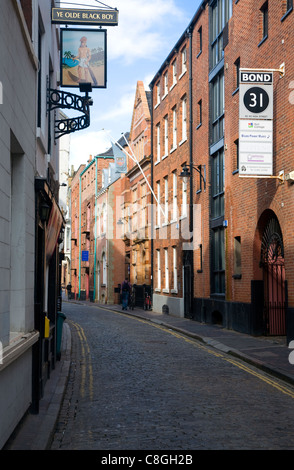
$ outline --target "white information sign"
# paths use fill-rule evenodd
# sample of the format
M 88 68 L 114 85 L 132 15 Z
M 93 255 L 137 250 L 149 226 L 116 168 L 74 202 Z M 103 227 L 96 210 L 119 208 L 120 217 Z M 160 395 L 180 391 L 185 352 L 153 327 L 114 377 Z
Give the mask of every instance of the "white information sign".
M 240 74 L 239 116 L 239 176 L 251 175 L 262 176 L 271 176 L 273 173 L 273 73 L 270 71 L 254 71 L 241 69 Z
M 272 175 L 273 169 L 273 121 L 269 120 L 240 120 L 239 125 L 239 172 L 240 176 L 247 174 L 252 175 Z

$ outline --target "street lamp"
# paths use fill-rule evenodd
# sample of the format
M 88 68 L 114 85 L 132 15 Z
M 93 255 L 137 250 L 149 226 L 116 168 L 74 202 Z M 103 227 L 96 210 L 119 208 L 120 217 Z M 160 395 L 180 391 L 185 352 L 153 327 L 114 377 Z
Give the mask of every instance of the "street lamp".
M 200 176 L 200 186 L 203 179 L 204 187 L 204 191 L 206 188 L 205 165 L 204 168 L 204 175 L 202 174 L 202 165 L 194 166 L 192 162 L 191 164 L 186 164 L 182 167 L 182 171 L 179 176 L 184 179 L 183 180 L 186 185 L 190 179 L 190 192 L 189 215 L 189 221 L 190 239 L 189 248 L 184 250 L 183 255 L 184 282 L 185 290 L 184 294 L 185 304 L 184 308 L 185 312 L 185 316 L 189 318 L 193 318 L 193 309 L 194 287 L 194 264 L 193 241 L 193 229 L 194 225 L 193 216 L 193 186 L 192 169 L 196 170 Z
M 179 176 L 183 178 L 184 182 L 187 184 L 189 178 L 191 177 L 191 173 L 189 167 L 197 171 L 199 173 L 200 177 L 203 181 L 204 185 L 204 192 L 206 188 L 206 180 L 205 173 L 203 176 L 202 171 L 202 165 L 195 166 L 191 165 L 188 166 L 185 164 L 182 169 L 182 171 Z M 205 171 L 205 165 L 204 167 L 204 173 Z

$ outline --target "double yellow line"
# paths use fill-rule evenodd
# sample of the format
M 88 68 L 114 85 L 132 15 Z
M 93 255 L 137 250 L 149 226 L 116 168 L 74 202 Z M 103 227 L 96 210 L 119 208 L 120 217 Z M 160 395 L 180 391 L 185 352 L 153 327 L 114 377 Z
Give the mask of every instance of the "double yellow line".
M 273 379 L 268 375 L 260 373 L 254 368 L 249 367 L 243 362 L 233 358 L 220 352 L 215 349 L 210 348 L 193 339 L 188 337 L 165 326 L 146 320 L 113 310 L 110 311 L 116 314 L 123 316 L 153 327 L 165 332 L 192 345 L 192 346 L 202 350 L 229 363 L 243 371 L 255 377 L 294 399 L 294 390 L 291 388 Z M 89 378 L 88 382 L 90 399 L 92 400 L 93 396 L 93 374 L 91 356 L 89 347 L 83 328 L 79 325 L 71 321 L 72 324 L 76 329 L 81 342 L 82 356 L 81 372 L 82 370 L 81 391 L 83 397 L 85 393 L 87 371 L 87 366 Z
M 89 388 L 89 395 L 91 402 L 93 398 L 93 372 L 91 356 L 89 345 L 84 331 L 82 327 L 78 324 L 72 321 L 70 322 L 76 330 L 80 340 L 81 348 L 81 364 L 80 362 L 81 370 L 81 389 L 80 387 L 81 396 L 84 397 L 86 393 L 86 384 Z

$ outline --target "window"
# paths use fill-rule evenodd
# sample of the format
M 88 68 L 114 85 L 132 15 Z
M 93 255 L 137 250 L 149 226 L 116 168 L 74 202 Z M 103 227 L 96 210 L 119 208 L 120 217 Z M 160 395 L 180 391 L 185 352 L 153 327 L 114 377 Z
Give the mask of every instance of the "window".
M 172 64 L 172 74 L 173 80 L 171 89 L 175 84 L 176 86 L 177 80 L 177 63 L 175 59 Z
M 187 99 L 185 96 L 182 100 L 182 141 L 186 140 L 187 138 Z
M 231 0 L 215 0 L 211 7 L 211 23 L 210 27 L 211 47 L 211 68 L 218 64 L 223 57 L 223 30 L 229 19 L 231 15 Z
M 187 70 L 187 52 L 186 47 L 184 47 L 181 53 L 182 63 L 182 69 L 181 74 L 183 75 Z
M 161 217 L 160 200 L 160 183 L 158 180 L 157 185 L 157 198 L 158 202 L 157 207 L 157 226 L 160 226 L 161 221 Z
M 212 144 L 218 141 L 223 137 L 224 133 L 224 72 L 219 73 L 214 79 L 211 84 L 211 99 L 212 119 L 211 140 L 211 144 Z
M 176 148 L 177 146 L 177 111 L 175 106 L 172 111 L 173 117 L 173 135 L 172 150 Z
M 103 285 L 107 286 L 107 268 L 106 259 L 106 255 L 107 254 L 103 253 L 102 258 L 102 281 Z
M 165 97 L 168 93 L 168 72 L 165 72 L 164 77 L 164 95 Z
M 168 260 L 168 248 L 166 248 L 164 249 L 165 261 L 165 291 L 168 292 L 169 290 L 169 277 Z
M 211 191 L 212 195 L 212 217 L 216 218 L 224 215 L 224 153 L 223 149 L 215 153 L 212 157 L 212 163 L 211 168 L 212 176 L 212 187 Z
M 183 217 L 187 216 L 187 183 L 185 180 L 185 178 L 183 178 L 182 185 L 182 211 L 181 216 Z
M 239 171 L 239 139 L 236 139 L 234 143 L 234 164 L 235 166 L 234 173 Z
M 197 40 L 198 44 L 198 52 L 197 57 L 201 54 L 202 50 L 202 25 L 198 30 L 198 36 Z
M 217 228 L 212 231 L 212 293 L 217 294 L 225 294 L 225 261 L 224 228 Z
M 234 238 L 234 273 L 233 277 L 238 278 L 242 277 L 241 276 L 241 238 L 242 237 L 238 236 Z
M 234 66 L 235 70 L 233 71 L 235 72 L 234 81 L 235 90 L 237 90 L 239 89 L 239 85 L 240 65 L 240 57 L 235 61 Z
M 143 183 L 141 186 L 141 205 L 142 203 L 141 212 L 141 227 L 146 227 L 147 223 L 147 187 L 146 183 Z
M 173 221 L 177 220 L 177 176 L 176 172 L 173 172 L 173 214 L 172 219 Z
M 282 5 L 282 11 L 283 17 L 282 15 L 281 21 L 285 21 L 284 20 L 293 10 L 293 0 L 283 0 Z
M 173 247 L 173 289 L 176 294 L 177 291 L 177 248 L 175 247 Z
M 160 124 L 157 124 L 156 129 L 157 148 L 157 162 L 161 161 L 160 160 Z
M 164 121 L 164 156 L 167 156 L 168 154 L 168 116 L 165 116 Z
M 161 272 L 160 255 L 160 250 L 156 250 L 157 256 L 157 289 L 160 290 L 161 288 Z
M 156 86 L 156 96 L 157 98 L 156 105 L 159 105 L 160 101 L 160 82 L 158 82 Z
M 201 126 L 202 124 L 202 100 L 200 100 L 197 105 L 197 128 Z
M 165 219 L 164 221 L 166 225 L 168 222 L 168 189 L 168 177 L 166 177 L 164 178 L 165 192 L 165 204 L 164 209 Z
M 262 37 L 259 45 L 261 45 L 268 35 L 268 2 L 266 1 L 263 5 L 260 10 L 261 14 L 261 23 Z

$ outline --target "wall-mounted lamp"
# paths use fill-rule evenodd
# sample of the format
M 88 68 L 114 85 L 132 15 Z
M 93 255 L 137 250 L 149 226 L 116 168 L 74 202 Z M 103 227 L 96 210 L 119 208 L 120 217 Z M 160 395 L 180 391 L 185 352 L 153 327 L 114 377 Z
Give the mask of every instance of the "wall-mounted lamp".
M 51 209 L 49 205 L 45 203 L 43 203 L 40 207 L 40 219 L 42 222 L 43 223 L 47 222 L 49 217 L 50 212 L 50 208 Z
M 182 169 L 182 171 L 179 176 L 183 178 L 185 183 L 187 184 L 188 180 L 191 176 L 191 173 L 189 167 L 194 169 L 195 170 L 199 173 L 200 177 L 203 181 L 204 185 L 204 191 L 206 188 L 206 180 L 205 173 L 203 176 L 202 169 L 202 165 L 195 166 L 191 165 L 189 165 L 189 166 L 185 164 Z

